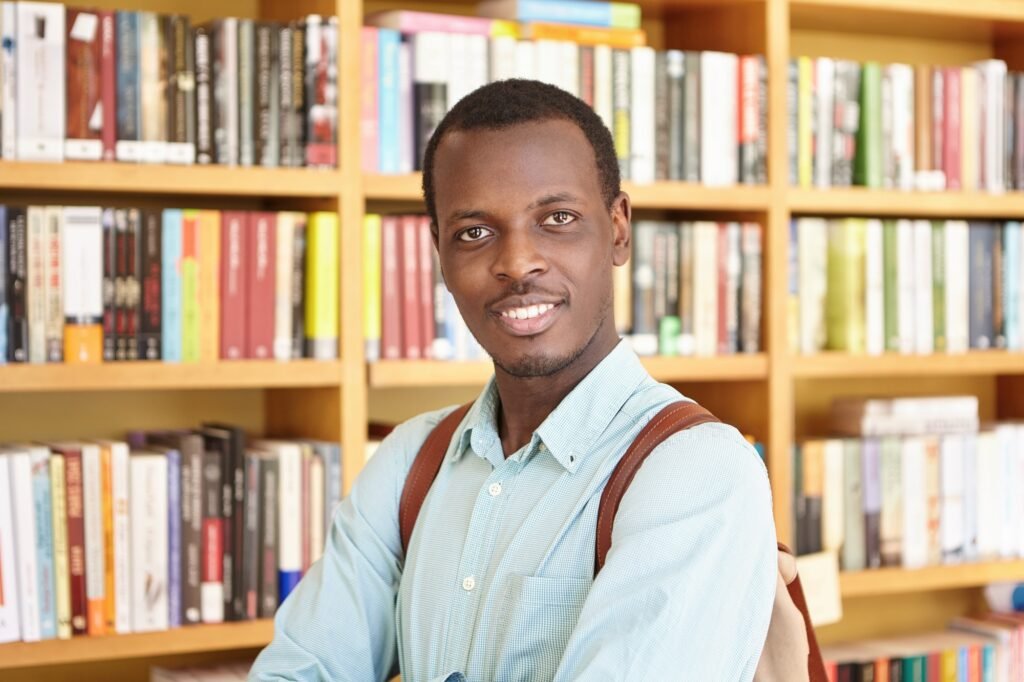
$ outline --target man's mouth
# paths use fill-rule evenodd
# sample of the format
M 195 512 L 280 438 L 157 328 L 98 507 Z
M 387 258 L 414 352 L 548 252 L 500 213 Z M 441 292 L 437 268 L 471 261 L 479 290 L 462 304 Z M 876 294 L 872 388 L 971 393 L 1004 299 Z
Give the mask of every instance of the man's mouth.
M 505 330 L 516 336 L 525 336 L 534 335 L 546 330 L 554 321 L 562 304 L 545 303 L 526 306 L 508 308 L 495 313 L 496 318 Z

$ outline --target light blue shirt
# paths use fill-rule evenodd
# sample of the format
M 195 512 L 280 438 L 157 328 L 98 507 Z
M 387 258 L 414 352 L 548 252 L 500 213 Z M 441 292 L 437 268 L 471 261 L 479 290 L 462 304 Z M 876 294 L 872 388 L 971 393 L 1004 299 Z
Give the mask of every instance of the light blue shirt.
M 407 472 L 426 436 L 452 408 L 421 415 L 401 425 L 383 442 L 336 513 L 323 558 L 313 566 L 276 614 L 274 641 L 258 656 L 250 680 L 388 680 L 401 670 L 403 682 L 539 682 L 549 680 L 686 680 L 724 682 L 752 680 L 768 629 L 776 586 L 777 554 L 770 491 L 765 467 L 753 449 L 731 425 L 705 424 L 670 437 L 649 456 L 623 498 L 615 520 L 612 547 L 597 579 L 593 577 L 596 523 L 601 491 L 619 459 L 651 416 L 681 394 L 651 378 L 626 342 L 621 342 L 543 421 L 526 446 L 505 459 L 497 428 L 499 398 L 493 377 L 459 427 L 419 516 L 407 558 L 403 558 L 399 528 L 399 502 Z

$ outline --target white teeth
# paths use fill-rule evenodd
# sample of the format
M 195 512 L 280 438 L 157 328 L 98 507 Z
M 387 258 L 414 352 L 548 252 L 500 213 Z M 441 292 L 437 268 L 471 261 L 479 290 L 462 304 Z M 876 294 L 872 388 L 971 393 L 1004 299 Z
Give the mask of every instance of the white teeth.
M 537 317 L 539 313 L 538 310 L 538 306 L 534 305 L 529 307 L 528 312 L 528 317 L 531 318 Z
M 525 307 L 507 310 L 501 313 L 504 316 L 511 319 L 529 319 L 537 317 L 544 314 L 554 308 L 554 304 L 541 304 Z

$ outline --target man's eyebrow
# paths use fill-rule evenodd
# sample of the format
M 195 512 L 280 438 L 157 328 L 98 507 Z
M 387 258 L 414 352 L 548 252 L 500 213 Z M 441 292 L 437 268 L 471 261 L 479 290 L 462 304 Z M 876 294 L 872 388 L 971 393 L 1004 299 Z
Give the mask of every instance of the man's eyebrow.
M 456 210 L 449 214 L 449 220 L 454 221 L 485 218 L 489 215 L 485 211 L 477 209 L 459 209 L 461 210 Z
M 527 209 L 530 210 L 546 206 L 557 203 L 578 203 L 579 199 L 574 195 L 568 192 L 558 192 L 560 193 L 549 194 L 541 197 L 528 206 Z

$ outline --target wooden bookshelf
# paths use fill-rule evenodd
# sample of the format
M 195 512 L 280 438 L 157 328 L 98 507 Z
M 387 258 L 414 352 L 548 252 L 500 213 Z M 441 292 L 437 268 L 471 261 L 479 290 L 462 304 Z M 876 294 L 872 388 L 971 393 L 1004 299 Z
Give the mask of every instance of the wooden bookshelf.
M 994 350 L 990 351 L 973 351 L 962 354 L 904 355 L 889 353 L 877 356 L 865 355 L 852 355 L 835 352 L 795 357 L 792 361 L 792 373 L 795 378 L 812 378 L 829 379 L 871 377 L 881 378 L 939 376 L 984 376 L 1024 374 L 1024 353 Z
M 925 592 L 983 586 L 991 582 L 1024 580 L 1024 560 L 1015 560 L 928 567 L 912 570 L 889 568 L 842 573 L 840 579 L 841 592 L 844 598 L 868 597 L 916 592 Z
M 787 191 L 788 207 L 792 213 L 803 215 L 824 215 L 923 218 L 1004 219 L 1024 216 L 1024 192 L 1010 192 L 998 195 L 973 192 L 968 193 L 951 191 L 937 192 L 915 192 L 892 190 L 877 190 L 858 188 L 808 189 L 792 188 Z

